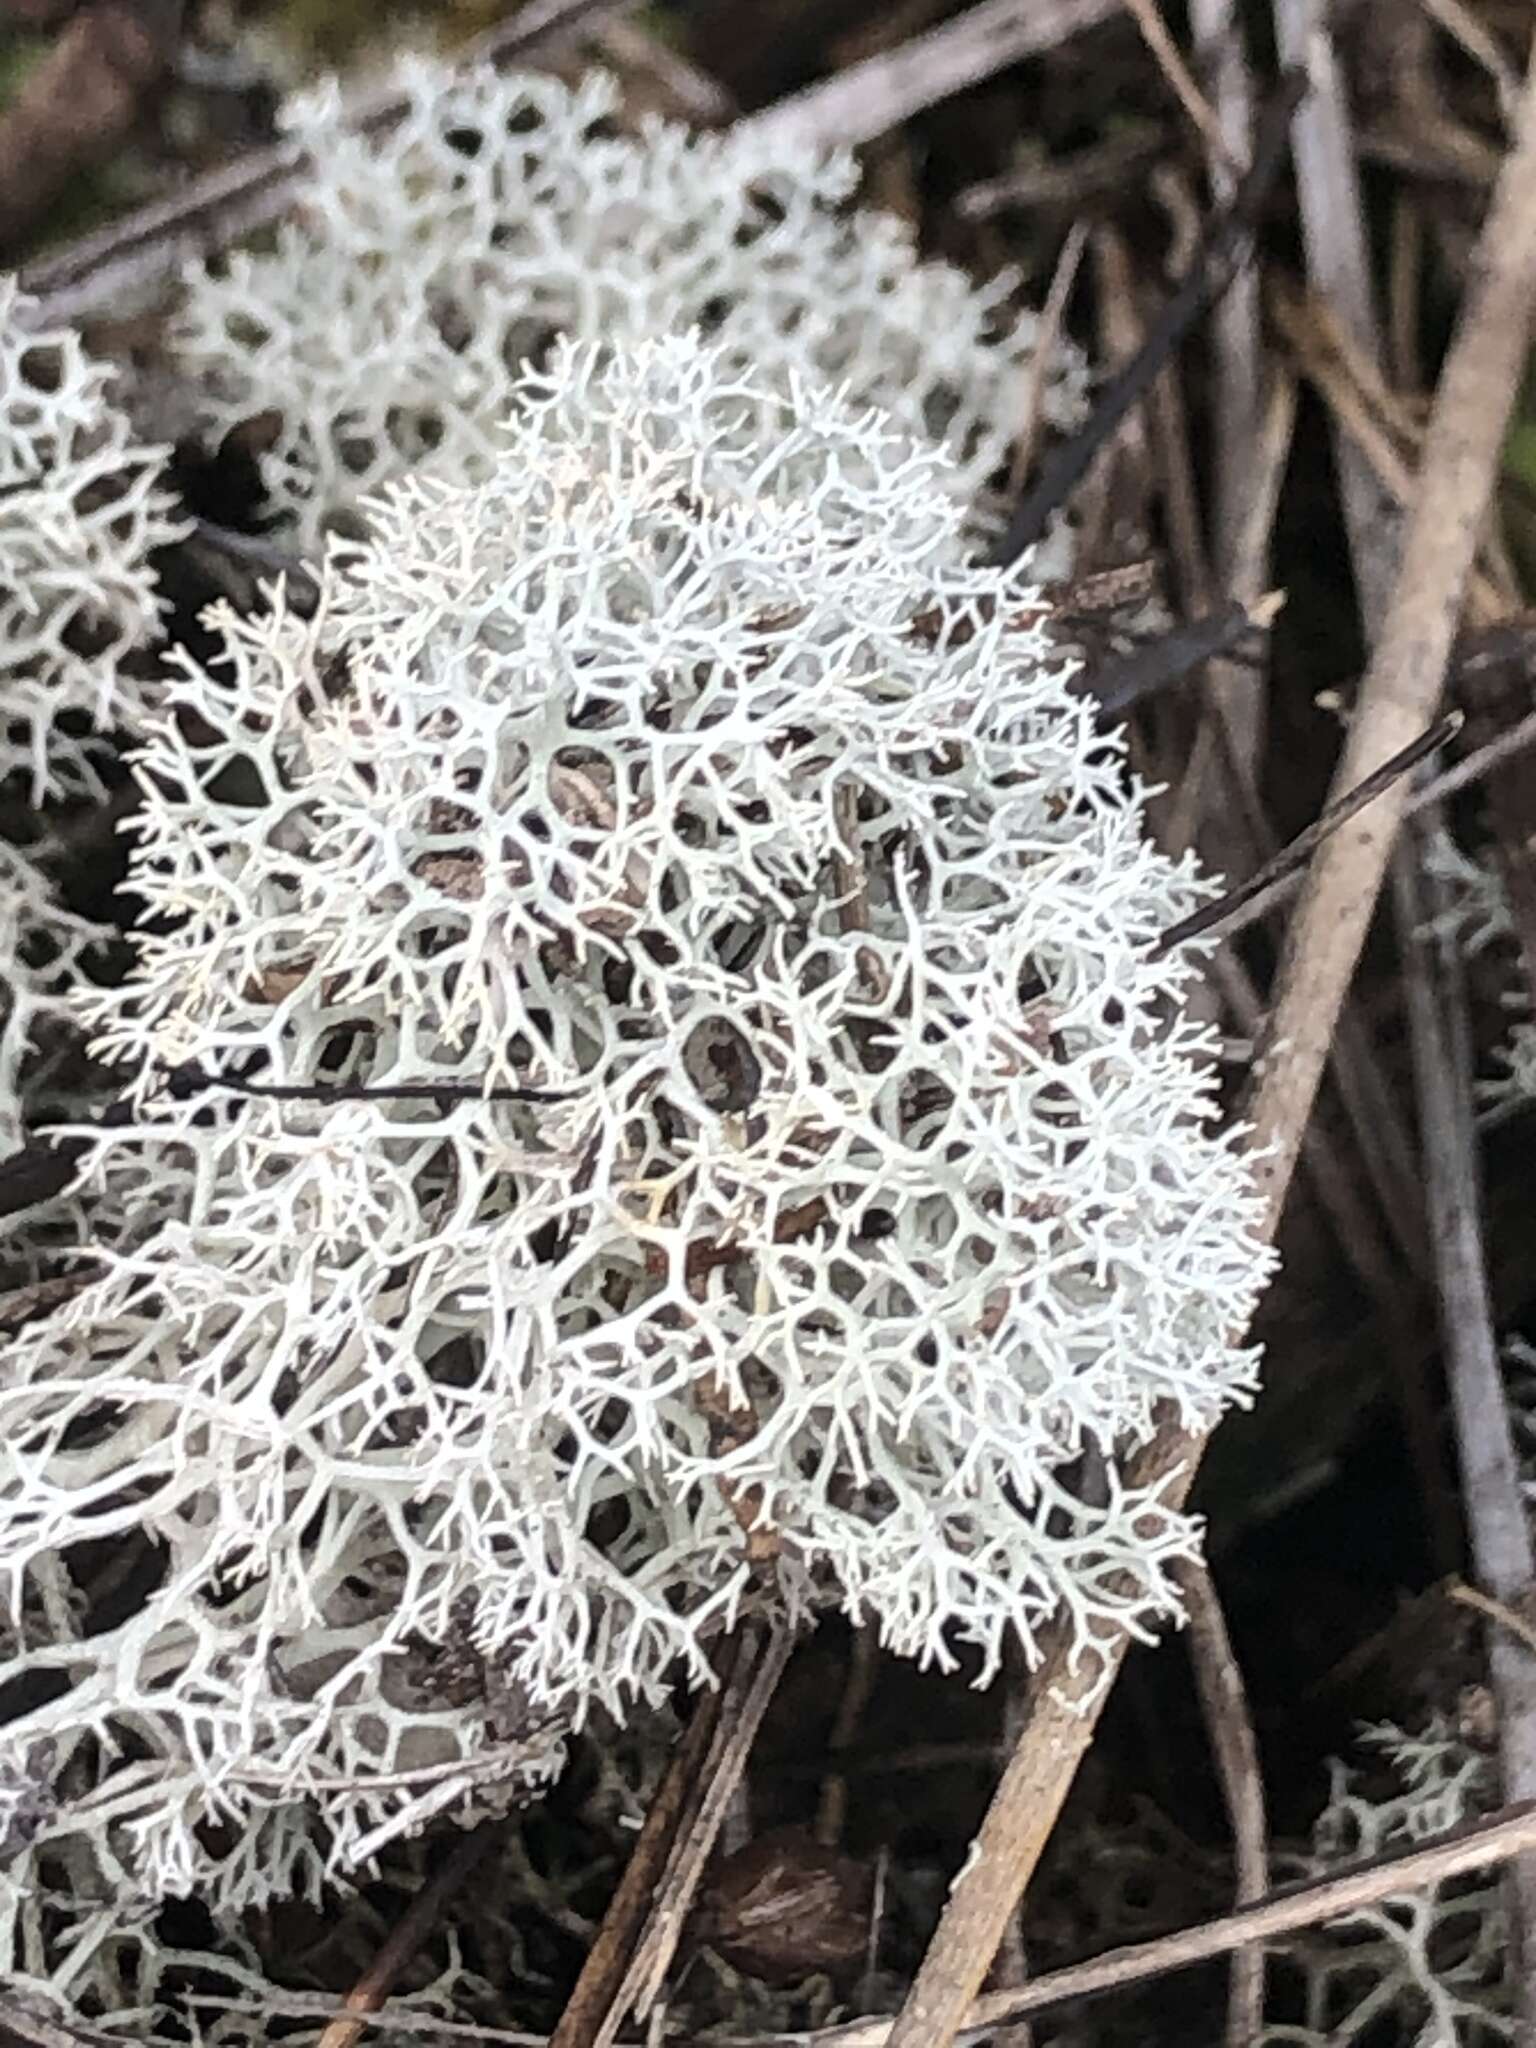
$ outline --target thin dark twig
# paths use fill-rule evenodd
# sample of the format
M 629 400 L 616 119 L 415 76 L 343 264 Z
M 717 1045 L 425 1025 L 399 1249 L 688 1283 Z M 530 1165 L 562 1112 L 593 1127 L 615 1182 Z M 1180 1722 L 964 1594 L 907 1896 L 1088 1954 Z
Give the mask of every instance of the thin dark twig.
M 1068 304 L 1088 239 L 1088 222 L 1079 219 L 1070 228 L 1059 253 L 1042 312 L 1026 375 L 1018 430 L 1012 457 L 1010 480 L 1014 489 L 1022 488 L 1031 467 L 1043 413 L 1048 374 L 1053 367 Z
M 460 1081 L 424 1082 L 395 1085 L 349 1084 L 292 1084 L 252 1081 L 209 1073 L 193 1062 L 164 1067 L 168 1095 L 182 1102 L 204 1092 L 217 1091 L 261 1099 L 323 1104 L 375 1100 L 555 1103 L 576 1099 L 582 1091 L 513 1086 L 487 1089 Z M 57 1197 L 69 1186 L 86 1151 L 98 1135 L 133 1125 L 138 1113 L 135 1103 L 117 1100 L 83 1129 L 78 1123 L 41 1131 L 27 1144 L 0 1161 L 0 1217 L 16 1214 Z
M 552 1103 L 576 1099 L 581 1090 L 551 1090 L 521 1086 L 485 1088 L 460 1081 L 383 1084 L 257 1082 L 229 1075 L 213 1074 L 191 1063 L 166 1070 L 171 1079 L 170 1093 L 178 1100 L 206 1090 L 219 1090 L 244 1096 L 288 1102 L 324 1104 L 374 1100 L 514 1102 Z
M 1480 780 L 1498 765 L 1536 744 L 1536 712 L 1531 712 L 1487 744 L 1478 747 L 1445 772 L 1424 783 L 1410 801 L 1409 810 L 1414 814 L 1431 805 L 1445 801 L 1467 786 Z
M 1287 74 L 1260 117 L 1252 164 L 1228 204 L 1210 218 L 1185 275 L 1151 325 L 1140 348 L 1103 389 L 1087 424 L 1043 462 L 1037 483 L 1018 506 L 1003 537 L 992 548 L 989 559 L 996 564 L 1010 563 L 1042 536 L 1053 513 L 1066 502 L 1099 451 L 1135 403 L 1146 394 L 1191 326 L 1228 286 L 1250 254 L 1258 215 L 1283 163 L 1290 120 L 1305 90 L 1304 80 L 1295 72 Z
M 595 2038 L 594 2048 L 611 2048 L 627 2011 L 643 2023 L 649 2019 L 658 2000 L 727 1813 L 743 1777 L 748 1759 L 793 1647 L 795 1630 L 780 1623 L 770 1626 L 755 1623 L 737 1637 L 736 1661 L 727 1685 L 711 1751 L 700 1774 L 700 1796 L 686 1828 L 678 1832 L 666 1868 L 656 1886 L 647 1921 L 611 2011 Z
M 487 1821 L 475 1828 L 457 1844 L 437 1874 L 420 1891 L 381 1944 L 379 1950 L 345 1998 L 343 2011 L 330 2021 L 321 2034 L 318 2048 L 352 2048 L 367 2024 L 367 2016 L 384 2003 L 395 1980 L 429 1935 L 445 1905 L 452 1899 L 501 1832 L 503 1823 Z
M 610 2048 L 626 2015 L 633 2009 L 643 2018 L 664 1981 L 697 1889 L 766 1710 L 791 1652 L 793 1630 L 754 1623 L 723 1645 L 715 1663 L 724 1675 L 721 1689 L 702 1702 L 658 1792 L 598 1936 L 551 2041 L 550 2048 Z
M 1235 599 L 1181 625 L 1126 654 L 1111 657 L 1088 668 L 1075 679 L 1077 686 L 1089 691 L 1105 714 L 1122 714 L 1133 705 L 1183 679 L 1215 655 L 1242 649 L 1255 633 L 1255 623 L 1246 607 Z
M 1365 777 L 1240 885 L 1168 928 L 1155 943 L 1152 958 L 1162 958 L 1179 945 L 1219 929 L 1227 936 L 1257 918 L 1278 890 L 1293 883 L 1316 846 L 1451 738 L 1463 723 L 1460 712 L 1449 712 Z
M 721 1716 L 722 1694 L 716 1688 L 696 1699 L 686 1733 L 675 1749 L 651 1803 L 601 1927 L 547 2048 L 592 2048 L 606 2022 L 638 1948 L 655 1893 L 676 1843 L 702 1800 L 701 1776 Z

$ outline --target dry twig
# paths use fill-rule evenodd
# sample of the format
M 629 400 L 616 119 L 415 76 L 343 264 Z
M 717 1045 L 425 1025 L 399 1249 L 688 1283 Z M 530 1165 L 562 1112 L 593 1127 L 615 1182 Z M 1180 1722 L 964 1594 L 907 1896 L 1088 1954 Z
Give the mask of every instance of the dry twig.
M 1061 248 L 1040 317 L 1035 344 L 1025 376 L 1018 429 L 1010 466 L 1010 484 L 1015 491 L 1021 489 L 1030 469 L 1040 429 L 1047 380 L 1056 353 L 1068 304 L 1088 238 L 1088 223 L 1079 220 L 1071 226 Z
M 492 1846 L 500 1830 L 498 1823 L 482 1822 L 456 1844 L 439 1871 L 414 1898 L 343 2002 L 343 2012 L 332 2018 L 321 2033 L 318 2048 L 353 2048 L 372 2014 L 384 2003 L 396 1978 L 428 1937 L 445 1905 L 455 1896 L 475 1866 Z
M 1268 1833 L 1262 1773 L 1246 1689 L 1210 1570 L 1202 1563 L 1180 1573 L 1180 1585 L 1189 1615 L 1188 1636 L 1202 1713 L 1232 1832 L 1235 1875 L 1235 1902 L 1240 1906 L 1263 1898 L 1269 1883 Z M 1264 2012 L 1264 1954 L 1256 1944 L 1233 1950 L 1225 2037 L 1229 2048 L 1246 2048 L 1258 2036 Z
M 645 2022 L 660 1994 L 700 1884 L 765 1715 L 793 1647 L 793 1632 L 783 1626 L 752 1625 L 740 1634 L 737 1654 L 689 1826 L 677 1835 L 629 1968 L 606 2021 L 594 2036 L 595 2048 L 610 2048 L 628 2011 Z
M 717 1689 L 696 1698 L 687 1731 L 673 1753 L 651 1802 L 599 1931 L 547 2048 L 590 2048 L 607 2023 L 639 1943 L 645 1919 L 675 1843 L 697 1805 L 701 1774 L 719 1722 L 723 1694 Z
M 1259 596 L 1267 573 L 1269 518 L 1262 553 L 1242 548 L 1248 523 L 1264 497 L 1265 466 L 1254 464 L 1254 449 L 1265 445 L 1259 429 L 1264 411 L 1265 356 L 1260 316 L 1260 286 L 1255 265 L 1238 272 L 1210 321 L 1213 352 L 1212 440 L 1214 455 L 1214 553 L 1218 575 L 1228 595 L 1249 604 Z M 1190 19 L 1197 66 L 1216 107 L 1223 147 L 1208 151 L 1208 173 L 1217 203 L 1229 203 L 1249 156 L 1255 104 L 1252 76 L 1244 48 L 1242 22 L 1233 0 L 1191 0 Z M 1227 665 L 1215 664 L 1208 674 L 1212 711 L 1222 722 L 1231 756 L 1251 781 L 1256 777 L 1265 722 L 1262 691 Z
M 548 2048 L 608 2048 L 632 2008 L 643 2015 L 658 1994 L 677 1946 L 693 1898 L 793 1642 L 790 1632 L 751 1624 L 729 1642 L 729 1668 L 720 1691 L 703 1696 L 653 1800 L 600 1931 Z
M 1123 128 L 1104 140 L 1061 155 L 1032 160 L 1017 169 L 963 188 L 952 203 L 959 218 L 980 222 L 1012 207 L 1028 213 L 1054 208 L 1069 209 L 1075 219 L 1097 198 L 1133 188 L 1170 146 L 1170 132 L 1161 124 L 1127 120 Z
M 1331 12 L 1316 0 L 1273 0 L 1276 36 L 1282 62 L 1304 70 L 1309 92 L 1294 124 L 1293 149 L 1308 273 L 1314 292 L 1370 362 L 1382 361 L 1377 318 L 1372 298 L 1363 211 L 1348 106 L 1332 37 Z M 1369 636 L 1373 638 L 1391 591 L 1396 527 L 1387 495 L 1354 445 L 1336 430 L 1335 449 L 1359 597 Z

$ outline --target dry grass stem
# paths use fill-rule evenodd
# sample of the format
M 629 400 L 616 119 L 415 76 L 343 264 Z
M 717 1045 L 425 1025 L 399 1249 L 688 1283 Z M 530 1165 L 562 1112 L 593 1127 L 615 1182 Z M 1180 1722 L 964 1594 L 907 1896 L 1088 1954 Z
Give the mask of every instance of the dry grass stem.
M 368 2024 L 368 2016 L 384 2003 L 397 1977 L 432 1932 L 443 1909 L 463 1886 L 474 1868 L 495 1842 L 500 1828 L 485 1821 L 456 1844 L 439 1871 L 414 1898 L 344 2002 L 344 2013 L 332 2018 L 321 2033 L 318 2048 L 352 2048 Z
M 1212 535 L 1216 572 L 1228 595 L 1247 603 L 1258 597 L 1267 578 L 1268 539 L 1275 505 L 1263 503 L 1267 485 L 1264 388 L 1268 374 L 1261 318 L 1261 284 L 1257 264 L 1238 274 L 1214 312 L 1210 328 L 1213 356 L 1211 439 L 1214 459 Z M 1227 202 L 1249 158 L 1256 100 L 1239 11 L 1232 0 L 1191 0 L 1190 23 L 1196 63 L 1219 119 L 1222 148 L 1209 150 L 1207 169 L 1217 202 Z M 1212 710 L 1222 721 L 1229 750 L 1251 780 L 1257 773 L 1266 723 L 1263 685 L 1218 662 L 1208 670 L 1207 687 Z M 1262 549 L 1242 546 L 1253 514 L 1262 516 Z
M 1260 1900 L 1269 1884 L 1268 1828 L 1262 1775 L 1246 1686 L 1233 1649 L 1222 1607 L 1208 1568 L 1202 1564 L 1179 1574 L 1188 1613 L 1188 1640 L 1205 1727 L 1232 1834 L 1237 1906 Z M 1225 2038 L 1228 2048 L 1247 2048 L 1260 2032 L 1264 2012 L 1265 1976 L 1263 1949 L 1249 1944 L 1232 1952 Z
M 872 1694 L 879 1663 L 878 1631 L 868 1623 L 853 1631 L 842 1693 L 827 1741 L 828 1756 L 836 1760 L 853 1747 Z M 814 1831 L 821 1846 L 832 1849 L 840 1843 L 847 1817 L 848 1781 L 842 1770 L 832 1769 L 822 1779 Z
M 1038 438 L 1048 374 L 1059 343 L 1065 313 L 1088 240 L 1088 222 L 1079 220 L 1070 227 L 1060 250 L 1040 318 L 1036 344 L 1025 376 L 1020 407 L 1019 427 L 1010 466 L 1010 490 L 1015 495 L 1022 489 L 1030 470 Z
M 1133 188 L 1170 146 L 1172 132 L 1163 125 L 1127 118 L 1121 131 L 1101 142 L 1058 156 L 1041 157 L 999 177 L 979 181 L 960 190 L 954 201 L 955 212 L 964 220 L 981 221 L 1012 207 L 1027 212 L 1056 208 L 1069 210 L 1073 215 L 1097 198 Z
M 856 145 L 873 140 L 918 112 L 983 80 L 1007 66 L 1054 47 L 1116 15 L 1122 0 L 984 0 L 954 20 L 915 38 L 893 51 L 879 53 L 750 117 L 743 125 L 756 133 L 789 143 Z
M 1276 38 L 1282 62 L 1303 70 L 1309 88 L 1292 129 L 1293 154 L 1308 274 L 1315 296 L 1332 310 L 1340 327 L 1354 338 L 1366 359 L 1381 361 L 1378 319 L 1373 301 L 1356 151 L 1347 96 L 1332 35 L 1332 11 L 1317 0 L 1272 0 Z M 1349 438 L 1335 432 L 1335 448 L 1360 602 L 1369 637 L 1373 637 L 1391 593 L 1397 529 L 1389 497 Z
M 637 1949 L 653 1899 L 675 1845 L 699 1806 L 701 1776 L 713 1743 L 722 1708 L 722 1691 L 712 1690 L 697 1697 L 686 1732 L 674 1751 L 651 1802 L 599 1931 L 549 2043 L 549 2048 L 591 2048 L 608 2022 Z
M 1126 11 L 1132 15 L 1147 46 L 1174 95 L 1214 155 L 1229 173 L 1236 173 L 1245 157 L 1232 151 L 1217 114 L 1193 77 L 1154 0 L 1124 0 Z

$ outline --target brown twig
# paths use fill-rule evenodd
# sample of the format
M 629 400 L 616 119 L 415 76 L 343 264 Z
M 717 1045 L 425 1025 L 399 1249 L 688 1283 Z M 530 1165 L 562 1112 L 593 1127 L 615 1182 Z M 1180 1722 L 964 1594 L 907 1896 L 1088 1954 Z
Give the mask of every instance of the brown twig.
M 1146 555 L 1151 547 L 1151 459 L 1143 407 L 1133 403 L 1117 420 L 1105 420 L 1096 448 L 1084 447 L 1087 466 L 1070 495 L 1077 535 L 1076 561 L 1090 573 Z M 1091 230 L 1094 291 L 1094 359 L 1114 381 L 1128 367 L 1145 336 L 1134 305 L 1133 263 L 1127 238 L 1118 221 L 1107 218 L 1096 221 Z M 1080 433 L 1089 438 L 1100 431 L 1092 413 Z M 1058 447 L 1042 467 L 1040 481 L 1061 455 Z
M 1088 223 L 1079 220 L 1071 225 L 1060 250 L 1040 318 L 1035 343 L 1025 375 L 1016 437 L 1010 467 L 1011 489 L 1020 490 L 1030 470 L 1039 433 L 1048 375 L 1054 359 L 1068 303 L 1088 238 Z
M 1146 45 L 1183 110 L 1204 139 L 1211 153 L 1229 170 L 1236 172 L 1242 160 L 1232 154 L 1217 115 L 1194 79 L 1153 0 L 1123 0 L 1127 11 L 1133 16 Z
M 452 1899 L 500 1834 L 501 1823 L 484 1821 L 456 1843 L 440 1870 L 416 1895 L 343 2002 L 342 2012 L 330 2020 L 321 2034 L 317 2048 L 353 2048 L 372 2014 L 384 2003 L 398 1975 L 430 1934 L 446 1904 Z
M 1170 148 L 1171 134 L 1162 124 L 1128 120 L 1121 132 L 1066 154 L 1030 162 L 1004 174 L 963 188 L 952 203 L 959 218 L 979 222 L 1007 209 L 1034 212 L 1049 209 L 1070 209 L 1075 218 L 1100 195 L 1120 194 L 1139 179 Z
M 635 1955 L 654 1896 L 676 1842 L 701 1800 L 701 1775 L 718 1727 L 722 1702 L 721 1690 L 713 1689 L 696 1698 L 686 1733 L 675 1749 L 653 1797 L 599 1931 L 547 2048 L 591 2048 L 607 2023 Z
M 1248 604 L 1258 597 L 1267 578 L 1272 503 L 1263 522 L 1263 548 L 1245 546 L 1251 521 L 1264 510 L 1271 487 L 1269 466 L 1255 457 L 1272 450 L 1277 425 L 1282 446 L 1289 445 L 1290 423 L 1265 404 L 1266 363 L 1257 265 L 1240 270 L 1212 314 L 1213 553 L 1219 582 L 1230 596 Z M 1208 174 L 1217 203 L 1229 203 L 1250 152 L 1256 95 L 1245 50 L 1243 24 L 1235 0 L 1191 0 L 1190 19 L 1196 67 L 1217 110 L 1223 148 L 1208 151 Z M 1211 713 L 1221 721 L 1230 755 L 1251 781 L 1256 779 L 1265 723 L 1263 688 L 1219 662 L 1207 672 Z
M 1246 1688 L 1232 1645 L 1222 1607 L 1207 1565 L 1198 1563 L 1178 1573 L 1188 1615 L 1188 1637 L 1202 1715 L 1232 1833 L 1235 1876 L 1235 1902 L 1240 1906 L 1261 1899 L 1269 1883 L 1268 1831 L 1262 1774 Z M 1225 2038 L 1229 2048 L 1246 2048 L 1258 2036 L 1264 2012 L 1264 1954 L 1257 1945 L 1247 1945 L 1232 1952 Z
M 873 1625 L 864 1624 L 853 1630 L 847 1668 L 837 1711 L 827 1741 L 829 1758 L 840 1759 L 852 1748 L 872 1692 L 879 1659 L 878 1635 Z M 839 1768 L 829 1769 L 822 1780 L 814 1831 L 818 1842 L 827 1849 L 840 1845 L 847 1812 L 847 1778 Z
M 1169 553 L 1175 572 L 1175 587 L 1187 615 L 1207 609 L 1213 600 L 1213 580 L 1202 527 L 1184 394 L 1173 358 L 1148 391 L 1146 415 Z M 1169 166 L 1158 192 L 1171 214 L 1199 218 L 1190 184 L 1182 172 Z
M 1331 14 L 1311 0 L 1273 0 L 1276 39 L 1282 62 L 1303 68 L 1310 88 L 1293 128 L 1293 151 L 1308 274 L 1314 292 L 1370 362 L 1382 360 L 1368 261 L 1365 225 L 1348 104 L 1333 43 Z M 1335 428 L 1335 450 L 1359 598 L 1369 637 L 1373 638 L 1391 592 L 1397 527 L 1388 497 L 1353 444 Z

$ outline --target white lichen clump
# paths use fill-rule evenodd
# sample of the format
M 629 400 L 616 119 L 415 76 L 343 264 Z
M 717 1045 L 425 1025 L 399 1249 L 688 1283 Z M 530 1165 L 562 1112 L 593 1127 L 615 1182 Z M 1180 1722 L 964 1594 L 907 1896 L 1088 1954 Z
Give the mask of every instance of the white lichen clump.
M 73 993 L 86 976 L 89 957 L 103 946 L 107 933 L 61 905 L 56 888 L 35 860 L 0 842 L 0 1157 L 22 1146 L 38 1103 L 50 1106 L 51 1078 L 61 1055 L 78 1048 L 78 1029 Z
M 201 383 L 212 428 L 270 412 L 276 439 L 262 466 L 274 505 L 306 548 L 337 527 L 354 530 L 360 500 L 408 471 L 477 483 L 492 473 L 503 421 L 526 365 L 543 360 L 555 335 L 614 343 L 704 328 L 744 367 L 782 388 L 790 373 L 816 374 L 881 407 L 916 437 L 943 441 L 955 462 L 947 485 L 969 501 L 1002 460 L 1017 423 L 1038 322 L 1009 306 L 1017 279 L 1004 274 L 982 291 L 952 265 L 919 261 L 906 223 L 846 206 L 859 174 L 851 152 L 824 154 L 745 131 L 705 137 L 654 118 L 632 136 L 612 131 L 620 99 L 613 81 L 594 73 L 573 88 L 539 75 L 457 74 L 446 65 L 412 58 L 395 75 L 404 115 L 380 132 L 349 128 L 333 89 L 298 103 L 289 119 L 315 164 L 301 210 L 277 230 L 271 246 L 193 268 L 173 338 L 184 369 Z M 1044 417 L 1059 425 L 1076 419 L 1085 380 L 1080 357 L 1059 343 L 1043 390 Z
M 126 418 L 110 399 L 110 369 L 88 356 L 73 329 L 35 327 L 13 278 L 0 275 L 0 778 L 25 773 L 33 799 L 94 789 L 92 733 L 118 721 L 135 699 L 119 663 L 125 651 L 158 635 L 159 609 L 150 554 L 182 535 L 159 477 L 170 451 L 138 442 Z
M 1172 1568 L 1196 1547 L 1192 1522 L 1122 1471 L 1163 1407 L 1202 1429 L 1253 1386 L 1256 1358 L 1238 1343 L 1267 1271 L 1242 1159 L 1218 1134 L 1207 1037 L 1180 1010 L 1187 968 L 1152 947 L 1203 886 L 1147 843 L 1141 794 L 1050 651 L 1041 603 L 1016 572 L 968 566 L 948 459 L 824 387 L 738 374 L 730 351 L 676 338 L 628 352 L 562 345 L 528 386 L 483 484 L 416 479 L 376 505 L 369 539 L 331 552 L 316 613 L 215 614 L 222 658 L 183 665 L 139 763 L 146 810 L 132 884 L 148 904 L 136 971 L 91 1006 L 106 1052 L 139 1067 L 137 1125 L 103 1139 L 93 1172 L 171 1175 L 181 1208 L 141 1242 L 107 1246 L 105 1276 L 14 1345 L 0 1402 L 0 1554 L 20 1635 L 11 1668 L 59 1687 L 5 1731 L 12 1761 L 44 1735 L 100 1785 L 43 1827 L 84 1830 L 150 1895 L 193 1888 L 220 1913 L 327 1861 L 343 1867 L 424 1814 L 551 1767 L 561 1733 L 598 1704 L 620 1716 L 680 1675 L 703 1682 L 710 1648 L 743 1610 L 870 1621 L 893 1652 L 992 1672 L 1060 1609 L 1081 1658 L 1178 1610 Z M 152 1537 L 163 1568 L 130 1618 L 71 1637 L 63 1558 L 137 1531 Z M 302 1087 L 459 1087 L 472 1099 L 257 1100 L 166 1091 L 166 1064 Z M 493 1103 L 482 1091 L 514 1085 L 549 1099 Z

